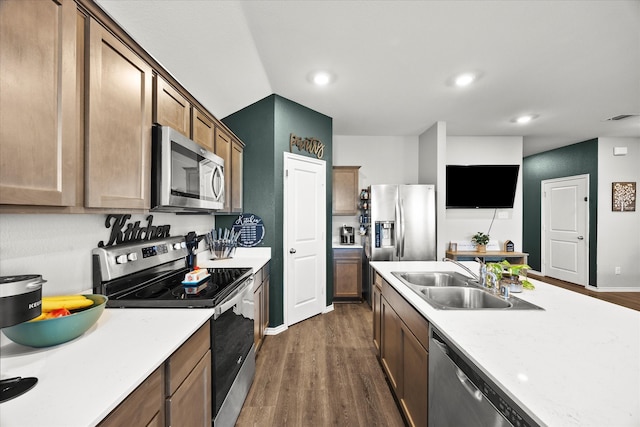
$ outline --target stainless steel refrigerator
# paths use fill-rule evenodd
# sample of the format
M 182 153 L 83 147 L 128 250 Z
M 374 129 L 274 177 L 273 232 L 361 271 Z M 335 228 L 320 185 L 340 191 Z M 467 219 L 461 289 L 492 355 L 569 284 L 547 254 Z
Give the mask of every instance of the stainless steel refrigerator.
M 427 261 L 436 260 L 436 202 L 434 185 L 370 185 L 371 220 L 371 234 L 369 240 L 371 261 Z

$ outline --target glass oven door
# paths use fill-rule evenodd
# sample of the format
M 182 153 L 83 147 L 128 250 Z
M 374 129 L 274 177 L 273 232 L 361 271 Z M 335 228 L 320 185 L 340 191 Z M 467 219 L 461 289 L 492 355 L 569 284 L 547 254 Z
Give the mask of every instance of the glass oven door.
M 224 402 L 226 406 L 238 406 L 234 404 L 229 405 L 225 400 L 230 393 L 235 380 L 247 360 L 253 365 L 255 360 L 248 360 L 255 354 L 252 352 L 254 336 L 253 276 L 239 286 L 238 291 L 233 293 L 222 303 L 216 307 L 212 331 L 214 374 L 213 388 L 214 405 L 213 412 L 216 418 Z M 241 408 L 246 393 L 239 404 Z

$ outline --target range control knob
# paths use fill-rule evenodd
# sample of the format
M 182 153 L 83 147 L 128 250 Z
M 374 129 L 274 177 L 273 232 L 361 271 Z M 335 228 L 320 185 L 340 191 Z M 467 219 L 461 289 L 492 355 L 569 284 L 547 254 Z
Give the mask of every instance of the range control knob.
M 174 250 L 179 250 L 181 247 L 181 243 L 175 243 L 172 245 Z
M 118 255 L 116 258 L 116 264 L 124 264 L 128 262 L 128 259 L 126 254 L 121 254 L 123 255 Z
M 133 252 L 131 254 L 130 252 L 127 256 L 128 261 L 137 261 L 138 257 L 137 258 L 137 253 Z

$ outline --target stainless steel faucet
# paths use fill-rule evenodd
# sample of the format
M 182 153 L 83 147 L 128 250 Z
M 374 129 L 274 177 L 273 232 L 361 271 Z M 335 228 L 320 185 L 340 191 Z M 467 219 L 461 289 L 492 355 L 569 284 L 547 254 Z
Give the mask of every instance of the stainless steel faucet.
M 457 265 L 462 268 L 470 274 L 471 274 L 474 279 L 479 282 L 481 282 L 481 280 L 479 276 L 466 266 L 455 260 L 446 257 L 442 259 L 444 260 L 443 261 L 451 262 Z M 475 259 L 478 260 L 478 258 Z

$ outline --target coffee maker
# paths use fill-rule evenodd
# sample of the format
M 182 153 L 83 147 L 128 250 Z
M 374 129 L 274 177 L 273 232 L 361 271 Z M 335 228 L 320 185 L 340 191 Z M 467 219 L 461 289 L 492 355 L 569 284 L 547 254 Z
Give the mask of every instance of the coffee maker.
M 355 242 L 354 232 L 354 228 L 350 226 L 343 225 L 341 228 L 340 237 L 341 235 L 341 244 L 354 244 Z

